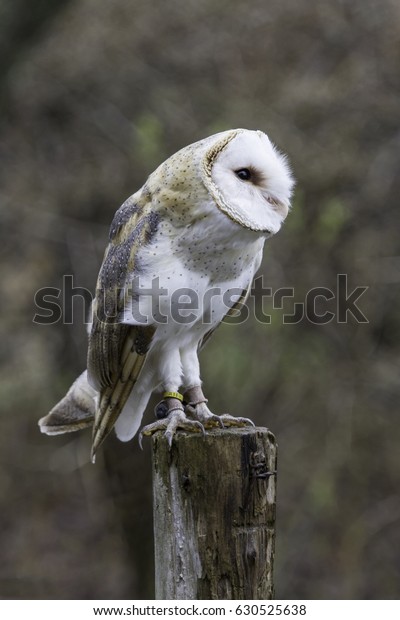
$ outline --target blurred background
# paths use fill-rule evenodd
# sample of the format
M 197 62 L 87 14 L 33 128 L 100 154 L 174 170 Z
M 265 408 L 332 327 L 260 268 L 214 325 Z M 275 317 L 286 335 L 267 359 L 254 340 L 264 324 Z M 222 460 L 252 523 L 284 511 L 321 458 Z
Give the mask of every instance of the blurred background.
M 338 0 L 313 3 L 306 0 L 219 0 L 145 0 L 0 1 L 0 249 L 1 325 L 0 424 L 0 598 L 153 599 L 153 569 L 150 444 L 141 453 L 136 440 L 124 445 L 110 437 L 94 466 L 89 463 L 90 432 L 51 438 L 39 434 L 37 419 L 46 414 L 85 367 L 86 347 L 83 302 L 74 300 L 74 324 L 34 325 L 34 292 L 46 286 L 61 288 L 64 273 L 74 275 L 74 285 L 93 290 L 114 211 L 161 161 L 181 147 L 220 130 L 238 127 L 263 129 L 289 157 L 297 182 L 293 210 L 281 232 L 268 243 L 262 268 L 265 284 L 273 288 L 294 287 L 294 299 L 284 301 L 284 310 L 272 310 L 268 299 L 263 308 L 274 315 L 270 325 L 251 319 L 241 326 L 223 325 L 201 355 L 205 388 L 215 411 L 249 416 L 272 430 L 279 444 L 278 506 L 275 581 L 277 598 L 398 598 L 400 591 L 399 403 L 400 261 L 399 235 L 400 151 L 400 4 L 395 0 Z M 369 286 L 358 305 L 369 321 L 360 325 L 350 313 L 347 322 L 315 325 L 305 317 L 295 324 L 284 324 L 282 317 L 314 287 L 336 288 L 337 274 L 348 274 L 348 287 Z M 318 312 L 335 311 L 335 303 L 319 301 Z

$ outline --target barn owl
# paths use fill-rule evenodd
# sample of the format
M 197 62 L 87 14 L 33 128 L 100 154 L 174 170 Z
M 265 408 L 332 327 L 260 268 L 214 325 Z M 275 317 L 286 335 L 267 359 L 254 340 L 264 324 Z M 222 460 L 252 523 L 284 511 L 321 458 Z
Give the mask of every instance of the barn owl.
M 280 153 L 262 131 L 238 129 L 219 133 L 183 148 L 160 165 L 150 176 L 142 188 L 134 194 L 117 210 L 111 225 L 108 244 L 98 278 L 91 314 L 88 349 L 87 370 L 80 375 L 63 399 L 38 423 L 42 432 L 53 435 L 93 426 L 92 458 L 113 427 L 119 440 L 128 441 L 137 433 L 151 394 L 157 389 L 163 393 L 161 402 L 156 409 L 157 420 L 141 429 L 140 438 L 162 429 L 170 444 L 179 429 L 201 432 L 208 427 L 251 423 L 248 419 L 212 413 L 201 387 L 198 351 L 225 317 L 234 311 L 247 298 L 254 275 L 260 265 L 265 240 L 279 230 L 289 210 L 293 181 L 286 157 Z

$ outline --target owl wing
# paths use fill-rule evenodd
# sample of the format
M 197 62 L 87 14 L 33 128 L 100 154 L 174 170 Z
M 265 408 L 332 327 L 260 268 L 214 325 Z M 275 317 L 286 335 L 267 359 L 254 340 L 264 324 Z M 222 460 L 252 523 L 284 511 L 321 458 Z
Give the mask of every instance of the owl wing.
M 92 325 L 89 337 L 88 358 L 88 382 L 100 393 L 94 420 L 92 456 L 113 427 L 117 418 L 125 404 L 142 368 L 156 328 L 152 325 L 136 326 L 126 325 L 121 322 L 129 296 L 130 283 L 138 270 L 137 258 L 139 249 L 150 243 L 157 229 L 159 217 L 149 201 L 143 203 L 137 202 L 131 196 L 115 214 L 110 231 L 109 242 L 98 277 L 95 297 L 92 308 Z

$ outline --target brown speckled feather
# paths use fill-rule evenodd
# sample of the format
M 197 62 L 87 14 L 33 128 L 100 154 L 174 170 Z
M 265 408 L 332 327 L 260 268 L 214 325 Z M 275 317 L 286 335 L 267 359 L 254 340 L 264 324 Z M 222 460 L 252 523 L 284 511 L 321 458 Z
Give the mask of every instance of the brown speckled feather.
M 110 228 L 109 242 L 99 274 L 92 311 L 92 327 L 89 337 L 88 360 L 88 378 L 90 383 L 100 394 L 93 431 L 93 453 L 111 430 L 130 393 L 142 367 L 154 333 L 154 328 L 150 326 L 132 326 L 120 323 L 127 296 L 127 288 L 132 278 L 138 272 L 137 257 L 138 250 L 150 242 L 157 229 L 158 223 L 158 214 L 151 209 L 151 203 L 147 196 L 142 194 L 140 198 L 136 195 L 127 200 L 116 213 Z

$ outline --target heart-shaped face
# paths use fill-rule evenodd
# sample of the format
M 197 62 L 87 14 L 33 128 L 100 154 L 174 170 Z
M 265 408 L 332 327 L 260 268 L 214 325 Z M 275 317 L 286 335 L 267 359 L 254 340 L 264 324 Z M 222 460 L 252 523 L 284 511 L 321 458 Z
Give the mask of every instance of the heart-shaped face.
M 286 158 L 274 146 L 263 132 L 238 129 L 215 136 L 215 142 L 207 151 L 204 158 L 204 180 L 218 207 L 232 219 L 242 226 L 251 230 L 273 234 L 278 231 L 288 212 L 292 190 L 294 183 Z

